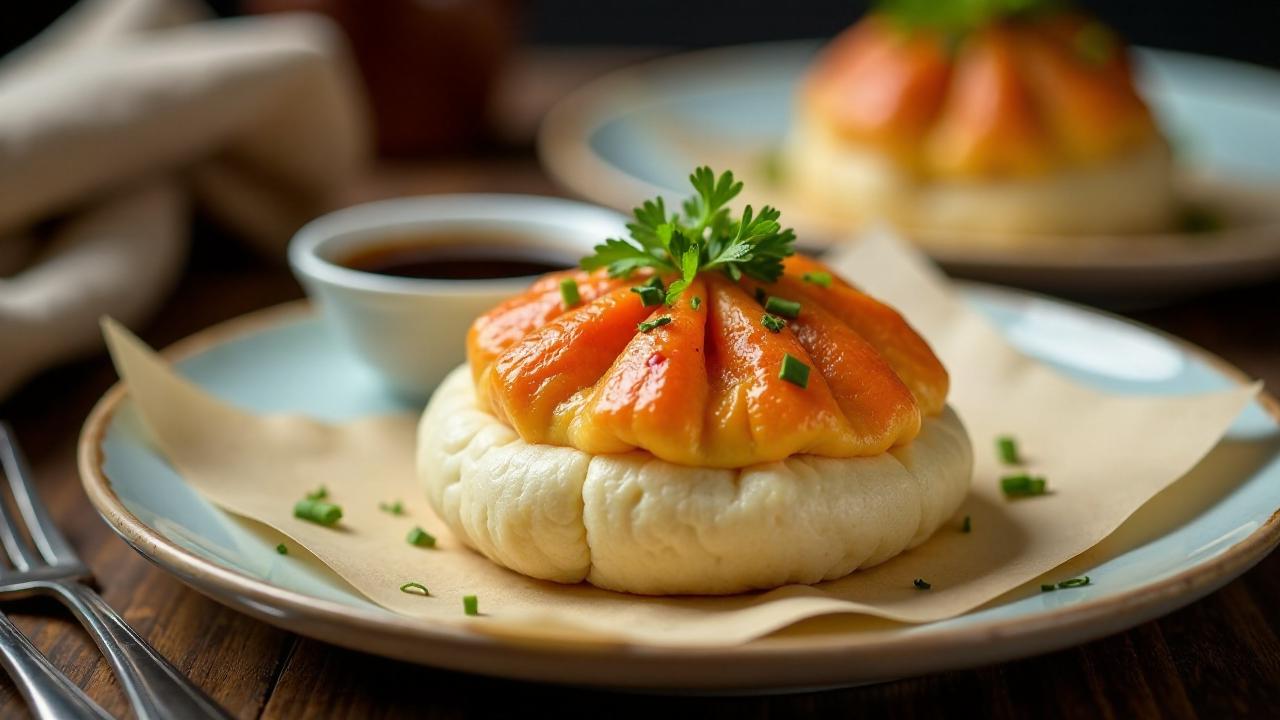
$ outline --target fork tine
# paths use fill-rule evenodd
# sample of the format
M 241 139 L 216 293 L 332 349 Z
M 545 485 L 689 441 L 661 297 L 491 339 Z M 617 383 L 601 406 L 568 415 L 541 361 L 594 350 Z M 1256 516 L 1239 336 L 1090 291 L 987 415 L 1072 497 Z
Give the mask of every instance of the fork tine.
M 3 466 L 18 509 L 26 523 L 28 531 L 40 554 L 49 564 L 79 564 L 80 560 L 53 522 L 35 490 L 26 461 L 17 445 L 15 436 L 7 422 L 0 421 L 0 462 Z M 20 542 L 13 528 L 14 523 L 6 507 L 0 504 L 4 511 L 4 529 L 0 531 L 0 537 L 14 562 L 18 565 L 18 559 L 13 557 L 15 548 L 29 567 L 40 564 L 25 543 Z M 10 547 L 11 539 L 15 547 Z

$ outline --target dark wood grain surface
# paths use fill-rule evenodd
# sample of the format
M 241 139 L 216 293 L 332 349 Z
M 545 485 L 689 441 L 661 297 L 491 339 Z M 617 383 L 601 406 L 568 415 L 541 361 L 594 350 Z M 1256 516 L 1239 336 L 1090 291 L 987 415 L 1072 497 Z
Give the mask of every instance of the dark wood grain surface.
M 858 688 L 768 697 L 668 697 L 516 683 L 402 664 L 296 637 L 217 605 L 148 563 L 116 537 L 96 515 L 81 492 L 73 455 L 79 427 L 93 403 L 115 379 L 103 354 L 40 374 L 0 406 L 0 416 L 12 421 L 29 455 L 42 493 L 58 521 L 95 572 L 107 600 L 167 657 L 238 717 L 479 717 L 512 714 L 511 708 L 603 717 L 682 715 L 747 718 L 800 715 L 843 716 L 856 714 L 930 717 L 976 713 L 999 717 L 1275 717 L 1280 711 L 1280 555 L 1274 555 L 1220 591 L 1162 619 L 1088 645 L 1016 662 Z M 249 254 L 214 229 L 199 232 L 183 283 L 141 335 L 158 348 L 219 321 L 301 296 L 300 289 L 281 265 Z M 1280 386 L 1280 283 L 1223 292 L 1132 315 L 1213 351 L 1274 387 Z M 383 166 L 351 192 L 350 200 L 443 191 L 556 192 L 527 151 L 469 160 Z M 57 606 L 36 601 L 4 607 L 49 657 L 113 714 L 128 715 L 128 708 L 112 673 L 79 627 Z M 26 710 L 10 681 L 0 678 L 0 717 L 22 717 Z

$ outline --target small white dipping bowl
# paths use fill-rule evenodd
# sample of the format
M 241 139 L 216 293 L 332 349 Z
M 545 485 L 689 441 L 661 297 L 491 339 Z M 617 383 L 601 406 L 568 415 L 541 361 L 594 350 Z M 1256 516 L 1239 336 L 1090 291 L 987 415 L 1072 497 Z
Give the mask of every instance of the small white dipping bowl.
M 449 235 L 492 236 L 494 244 L 476 248 L 476 255 L 537 260 L 561 260 L 571 265 L 605 238 L 625 234 L 625 218 L 612 210 L 559 198 L 496 194 L 461 194 L 403 198 L 363 204 L 322 216 L 300 229 L 290 243 L 288 255 L 292 270 L 332 325 L 356 353 L 402 396 L 419 401 L 427 398 L 447 372 L 465 360 L 465 337 L 474 318 L 530 285 L 534 276 L 494 279 L 422 279 L 392 276 L 348 268 L 340 264 L 366 248 L 411 244 L 448 243 Z

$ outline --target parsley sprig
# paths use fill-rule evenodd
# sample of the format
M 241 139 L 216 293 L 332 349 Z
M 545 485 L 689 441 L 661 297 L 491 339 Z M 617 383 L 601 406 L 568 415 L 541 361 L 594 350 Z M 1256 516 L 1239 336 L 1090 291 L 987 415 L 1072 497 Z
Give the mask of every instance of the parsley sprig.
M 1002 18 L 1026 16 L 1062 8 L 1066 3 L 1061 0 L 878 0 L 876 8 L 907 28 L 930 27 L 952 32 L 965 32 Z
M 660 273 L 676 273 L 680 276 L 667 287 L 665 301 L 672 304 L 702 271 L 720 270 L 736 281 L 745 275 L 761 282 L 775 282 L 783 271 L 783 259 L 794 253 L 795 233 L 790 229 L 783 229 L 778 221 L 781 212 L 767 205 L 756 211 L 748 204 L 738 219 L 733 218 L 728 204 L 742 191 L 743 184 L 727 171 L 718 175 L 706 166 L 695 169 L 689 179 L 696 193 L 682 203 L 682 212 L 668 212 L 662 197 L 646 201 L 633 211 L 634 221 L 628 224 L 630 239 L 609 238 L 594 248 L 594 254 L 583 259 L 580 266 L 589 271 L 604 267 L 612 277 L 625 277 L 641 268 L 651 268 Z

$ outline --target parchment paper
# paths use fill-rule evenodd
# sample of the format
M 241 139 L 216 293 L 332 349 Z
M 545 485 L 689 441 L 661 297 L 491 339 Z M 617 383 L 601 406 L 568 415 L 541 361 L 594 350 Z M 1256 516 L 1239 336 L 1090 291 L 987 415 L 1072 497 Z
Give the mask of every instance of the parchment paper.
M 1212 448 L 1260 385 L 1189 397 L 1115 396 L 1085 388 L 1013 350 L 976 312 L 954 297 L 946 280 L 914 252 L 886 235 L 876 235 L 832 260 L 845 276 L 898 308 L 932 344 L 952 374 L 952 402 L 967 425 L 975 445 L 976 469 L 972 493 L 953 521 L 922 546 L 880 566 L 819 586 L 789 586 L 769 592 L 727 597 L 648 598 L 533 580 L 503 569 L 462 547 L 431 511 L 412 473 L 415 416 L 374 418 L 333 425 L 294 416 L 256 416 L 220 402 L 182 378 L 122 327 L 108 320 L 103 326 L 117 367 L 157 447 L 192 486 L 221 508 L 265 523 L 304 546 L 369 599 L 397 613 L 470 626 L 495 634 L 688 646 L 736 645 L 809 617 L 835 613 L 865 613 L 903 622 L 922 623 L 959 615 L 1046 573 L 1101 541 L 1150 498 L 1185 473 Z M 1014 434 L 1032 473 L 1047 476 L 1051 495 L 1015 500 L 1004 499 L 997 479 L 1008 470 L 995 458 L 994 437 Z M 339 527 L 327 528 L 292 518 L 293 503 L 322 483 L 345 512 Z M 404 536 L 416 524 L 440 538 L 437 550 L 409 546 Z M 396 518 L 378 509 L 378 503 L 403 498 L 408 514 Z M 477 594 L 483 616 L 463 616 L 462 595 Z M 431 597 L 404 594 L 398 587 L 412 580 L 427 585 Z M 972 532 L 959 532 L 962 516 L 971 515 Z M 913 579 L 928 579 L 932 590 L 916 590 Z

